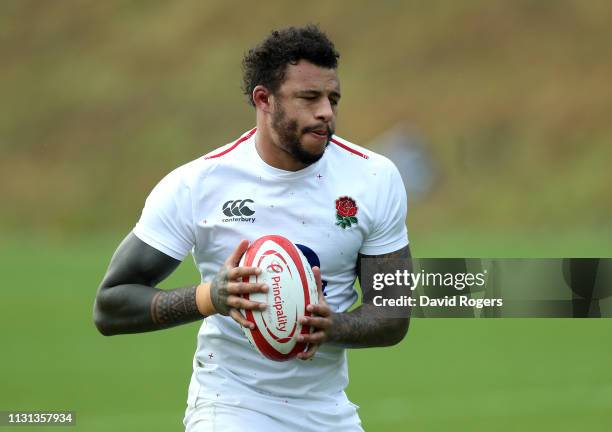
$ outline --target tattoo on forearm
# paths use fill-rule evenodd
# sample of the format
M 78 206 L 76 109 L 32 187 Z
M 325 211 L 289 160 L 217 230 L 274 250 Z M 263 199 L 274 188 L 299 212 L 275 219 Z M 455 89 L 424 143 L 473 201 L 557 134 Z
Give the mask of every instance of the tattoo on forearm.
M 152 300 L 151 307 L 151 316 L 154 323 L 162 327 L 171 326 L 196 320 L 202 317 L 197 307 L 196 300 L 196 286 L 192 287 L 182 288 L 169 291 L 161 291 L 155 294 Z
M 408 320 L 400 318 L 386 318 L 375 306 L 368 304 L 364 304 L 350 313 L 344 313 L 334 314 L 332 331 L 329 337 L 329 341 L 346 347 L 355 348 L 391 345 L 398 342 L 403 336 L 408 326 Z
M 409 322 L 408 318 L 389 318 L 385 313 L 384 309 L 374 306 L 371 302 L 373 296 L 371 287 L 364 286 L 365 281 L 361 280 L 361 260 L 365 258 L 375 260 L 377 272 L 390 273 L 395 272 L 398 259 L 406 260 L 406 266 L 410 269 L 410 251 L 408 246 L 392 253 L 374 256 L 359 255 L 357 266 L 357 274 L 362 282 L 363 304 L 358 308 L 348 313 L 338 313 L 333 315 L 333 325 L 329 337 L 330 342 L 351 348 L 393 345 L 402 339 L 406 332 Z
M 229 295 L 228 288 L 228 268 L 223 267 L 214 277 L 211 283 L 210 290 L 211 301 L 217 313 L 225 316 L 229 315 L 229 307 L 226 302 Z

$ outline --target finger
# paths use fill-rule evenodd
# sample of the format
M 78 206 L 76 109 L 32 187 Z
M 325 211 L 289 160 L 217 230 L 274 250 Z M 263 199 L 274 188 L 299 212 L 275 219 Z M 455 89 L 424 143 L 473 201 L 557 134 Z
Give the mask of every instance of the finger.
M 230 268 L 236 267 L 239 263 L 242 256 L 248 248 L 249 244 L 248 240 L 242 239 L 238 244 L 234 250 L 230 255 L 225 262 L 225 265 Z
M 256 267 L 234 267 L 228 271 L 227 275 L 228 279 L 232 281 L 252 276 L 257 276 L 261 274 L 261 269 Z
M 267 284 L 263 283 L 254 283 L 236 282 L 232 282 L 228 284 L 228 290 L 229 294 L 237 295 L 249 293 L 255 293 L 259 292 L 264 293 L 268 292 L 268 288 Z
M 332 312 L 329 306 L 325 303 L 321 304 L 311 304 L 307 306 L 306 310 L 312 314 L 318 316 L 327 317 L 331 316 Z
M 299 319 L 300 324 L 309 326 L 313 327 L 317 329 L 327 329 L 331 327 L 332 323 L 330 319 L 326 317 L 310 317 L 304 316 Z
M 263 311 L 267 307 L 266 303 L 254 302 L 235 295 L 229 295 L 226 304 L 232 308 L 240 309 L 257 310 Z
M 251 330 L 255 329 L 255 324 L 247 320 L 239 311 L 235 309 L 231 309 L 229 313 L 229 314 L 237 323 L 246 328 L 250 328 Z
M 303 343 L 316 344 L 320 344 L 324 343 L 327 339 L 325 332 L 321 331 L 317 332 L 299 335 L 297 341 Z
M 322 282 L 320 268 L 317 266 L 313 266 L 312 269 L 315 279 L 317 287 L 317 289 L 319 297 L 319 301 L 324 298 L 324 296 L 322 290 Z
M 327 304 L 322 288 L 322 282 L 320 268 L 316 266 L 312 268 L 313 272 L 317 286 L 318 296 L 318 304 L 327 306 Z M 330 309 L 330 313 L 331 315 L 331 311 Z
M 297 358 L 301 360 L 307 360 L 312 358 L 318 349 L 319 345 L 315 344 L 311 344 L 310 346 L 309 344 L 308 350 L 304 352 L 298 353 Z

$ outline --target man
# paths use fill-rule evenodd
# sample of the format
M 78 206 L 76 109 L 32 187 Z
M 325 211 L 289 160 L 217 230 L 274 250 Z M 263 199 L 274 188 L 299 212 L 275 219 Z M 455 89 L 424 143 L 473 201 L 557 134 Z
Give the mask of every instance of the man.
M 409 258 L 406 224 L 406 196 L 399 172 L 389 160 L 333 135 L 341 90 L 336 69 L 339 55 L 325 34 L 313 26 L 273 31 L 261 44 L 248 52 L 244 59 L 244 90 L 256 112 L 256 127 L 231 143 L 170 173 L 151 192 L 138 223 L 117 249 L 97 294 L 94 317 L 97 328 L 106 335 L 157 330 L 205 318 L 199 333 L 184 423 L 187 430 L 362 431 L 355 406 L 348 401 L 344 392 L 348 379 L 345 348 L 386 346 L 398 343 L 406 334 L 409 319 L 387 319 L 369 300 L 351 312 L 346 312 L 358 297 L 353 287 L 363 257 L 376 256 L 375 262 L 383 269 L 390 258 Z M 316 330 L 299 338 L 311 346 L 294 360 L 276 363 L 260 356 L 249 344 L 239 326 L 255 327 L 245 319 L 240 309 L 264 309 L 267 305 L 245 300 L 240 293 L 264 292 L 269 288 L 260 284 L 237 282 L 242 277 L 256 274 L 261 270 L 237 266 L 250 241 L 267 234 L 279 234 L 299 245 L 311 262 L 320 290 L 320 304 L 307 306 L 314 316 L 299 319 Z M 199 285 L 165 291 L 154 287 L 174 270 L 190 251 L 203 281 Z

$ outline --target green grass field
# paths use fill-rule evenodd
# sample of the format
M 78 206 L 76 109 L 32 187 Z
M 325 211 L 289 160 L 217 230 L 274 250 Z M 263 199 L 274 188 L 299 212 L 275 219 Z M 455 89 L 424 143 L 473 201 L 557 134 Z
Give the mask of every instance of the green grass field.
M 168 171 L 229 141 L 253 126 L 254 113 L 240 92 L 240 61 L 243 53 L 273 28 L 319 22 L 342 53 L 340 70 L 343 94 L 337 134 L 369 148 L 371 140 L 399 124 L 427 149 L 436 178 L 432 191 L 420 202 L 409 200 L 409 227 L 415 257 L 612 257 L 612 201 L 610 197 L 612 146 L 612 59 L 610 52 L 612 2 L 599 0 L 579 1 L 361 2 L 337 1 L 263 2 L 247 9 L 226 1 L 136 2 L 20 1 L 0 2 L 0 93 L 3 103 L 0 118 L 0 252 L 2 296 L 0 300 L 0 410 L 76 410 L 77 428 L 53 427 L 52 431 L 180 431 L 198 324 L 155 333 L 105 338 L 96 331 L 91 318 L 94 293 L 121 235 L 97 233 L 124 229 L 136 220 L 149 191 Z M 367 431 L 612 431 L 612 320 L 554 319 L 414 319 L 407 339 L 395 348 L 351 351 L 349 397 L 358 404 Z M 198 278 L 190 260 L 163 284 L 166 288 L 193 284 Z M 38 238 L 30 229 L 48 233 Z M 19 431 L 46 429 L 21 427 Z
M 349 395 L 359 406 L 366 431 L 426 431 L 449 430 L 484 431 L 531 431 L 609 430 L 612 420 L 612 320 L 487 319 L 413 319 L 408 337 L 399 346 L 387 349 L 352 350 Z M 97 333 L 90 317 L 95 290 L 120 235 L 92 240 L 24 240 L 16 237 L 4 239 L 0 252 L 3 269 L 3 296 L 0 304 L 2 355 L 0 374 L 0 410 L 76 410 L 77 428 L 52 428 L 56 430 L 102 431 L 117 430 L 180 431 L 198 324 L 155 333 L 105 338 Z M 417 256 L 457 255 L 460 250 L 472 256 L 490 254 L 514 256 L 527 253 L 519 246 L 503 248 L 486 236 L 461 247 L 462 239 L 441 235 L 415 240 Z M 556 236 L 543 239 L 533 253 L 537 239 L 531 236 L 531 256 L 589 255 L 605 256 L 605 240 L 584 234 L 569 244 Z M 198 277 L 188 261 L 163 286 L 178 286 L 192 283 Z

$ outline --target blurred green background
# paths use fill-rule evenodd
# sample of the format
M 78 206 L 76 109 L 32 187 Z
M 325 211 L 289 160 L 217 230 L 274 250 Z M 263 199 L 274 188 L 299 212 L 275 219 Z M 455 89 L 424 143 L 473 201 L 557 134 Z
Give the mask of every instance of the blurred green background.
M 336 2 L 130 1 L 4 1 L 0 3 L 0 261 L 2 268 L 0 311 L 0 410 L 77 410 L 78 427 L 65 430 L 180 430 L 198 325 L 147 334 L 106 338 L 98 335 L 90 319 L 94 293 L 115 247 L 136 221 L 146 196 L 156 182 L 175 167 L 234 139 L 254 124 L 254 113 L 240 92 L 240 61 L 244 52 L 274 28 L 313 22 L 325 29 L 342 53 L 340 71 L 343 94 L 337 133 L 364 146 L 395 125 L 408 124 L 425 142 L 438 176 L 430 193 L 410 204 L 408 227 L 415 256 L 564 257 L 612 257 L 611 142 L 612 134 L 612 4 L 607 1 L 434 1 Z M 413 320 L 408 338 L 396 348 L 351 351 L 349 397 L 360 406 L 365 429 L 374 431 L 501 430 L 609 430 L 612 424 L 612 320 L 477 320 Z M 163 286 L 174 287 L 193 283 L 199 279 L 189 259 Z

